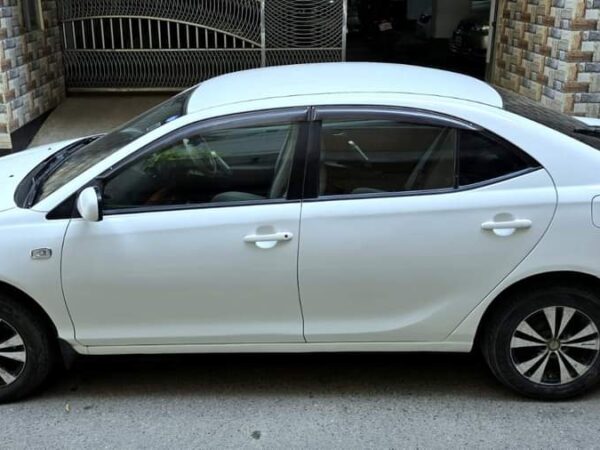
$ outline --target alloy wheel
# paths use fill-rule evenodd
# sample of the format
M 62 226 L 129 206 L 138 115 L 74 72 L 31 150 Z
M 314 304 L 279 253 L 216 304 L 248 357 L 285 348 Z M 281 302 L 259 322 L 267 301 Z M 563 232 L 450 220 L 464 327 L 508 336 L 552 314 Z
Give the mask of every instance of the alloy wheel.
M 15 382 L 24 370 L 27 358 L 27 354 L 23 340 L 15 328 L 5 321 L 0 319 L 0 388 L 7 386 Z
M 597 359 L 600 348 L 600 337 L 597 326 L 587 315 L 575 308 L 560 306 L 552 306 L 540 309 L 531 314 L 517 326 L 511 337 L 510 346 L 512 360 L 515 368 L 521 375 L 533 383 L 545 385 L 562 385 L 570 383 L 582 376 L 589 370 Z

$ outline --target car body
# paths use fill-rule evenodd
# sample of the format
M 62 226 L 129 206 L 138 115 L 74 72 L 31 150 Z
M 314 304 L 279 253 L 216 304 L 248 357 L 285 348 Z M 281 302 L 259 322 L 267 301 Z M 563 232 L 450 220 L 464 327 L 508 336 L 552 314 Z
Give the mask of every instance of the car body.
M 449 43 L 450 52 L 466 57 L 470 57 L 480 59 L 485 59 L 488 51 L 490 35 L 489 12 L 485 10 L 460 21 L 457 27 L 453 33 Z
M 434 31 L 433 9 L 430 5 L 422 11 L 418 18 L 416 22 L 416 35 L 423 39 L 432 39 Z
M 483 338 L 489 348 L 502 339 L 481 332 L 502 332 L 500 314 L 515 292 L 537 292 L 532 286 L 600 286 L 600 154 L 594 146 L 599 141 L 585 124 L 555 113 L 548 116 L 565 125 L 565 133 L 508 111 L 499 92 L 485 83 L 462 75 L 431 69 L 389 64 L 333 63 L 259 69 L 226 75 L 202 83 L 109 134 L 35 148 L 0 159 L 0 247 L 5 258 L 0 258 L 0 380 L 8 339 L 20 343 L 9 350 L 29 359 L 19 370 L 36 379 L 28 369 L 52 335 L 67 349 L 82 355 L 239 352 L 430 351 L 470 352 Z M 582 390 L 560 377 L 517 390 L 529 395 L 568 395 Z M 34 381 L 19 383 L 16 365 L 4 389 L 4 400 L 25 394 Z M 595 312 L 567 310 L 561 302 L 559 316 L 575 315 L 582 326 Z M 589 356 L 586 372 L 592 375 L 598 358 Z M 518 99 L 514 103 L 526 111 L 536 107 Z M 44 324 L 27 330 L 34 319 Z

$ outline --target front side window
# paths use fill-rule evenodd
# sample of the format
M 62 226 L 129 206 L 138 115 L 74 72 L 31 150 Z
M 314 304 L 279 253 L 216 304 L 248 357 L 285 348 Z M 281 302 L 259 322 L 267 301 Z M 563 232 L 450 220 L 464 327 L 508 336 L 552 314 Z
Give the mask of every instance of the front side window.
M 193 135 L 141 157 L 105 183 L 103 194 L 104 208 L 109 211 L 143 207 L 185 205 L 282 199 L 286 197 L 298 131 L 298 124 L 286 124 L 221 130 Z
M 365 120 L 363 121 L 326 121 L 322 122 L 321 141 L 320 183 L 319 192 L 321 196 L 380 193 L 451 188 L 455 186 L 455 154 L 457 130 L 444 126 L 403 123 L 387 120 Z

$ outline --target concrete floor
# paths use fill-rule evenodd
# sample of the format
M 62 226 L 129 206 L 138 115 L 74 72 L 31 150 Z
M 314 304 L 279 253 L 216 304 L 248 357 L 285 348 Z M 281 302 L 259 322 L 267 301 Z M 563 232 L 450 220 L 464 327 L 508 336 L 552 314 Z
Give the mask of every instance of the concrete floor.
M 17 404 L 0 406 L 2 422 L 0 448 L 34 449 L 129 448 L 315 448 L 365 449 L 370 448 L 540 448 L 549 449 L 599 448 L 600 430 L 600 393 L 598 389 L 578 400 L 558 403 L 542 403 L 518 397 L 497 383 L 479 358 L 470 355 L 404 354 L 335 354 L 328 355 L 213 355 L 158 357 L 119 357 L 84 359 L 39 396 Z
M 53 111 L 32 140 L 30 147 L 82 136 L 108 131 L 120 125 L 167 99 L 169 95 L 80 95 L 69 97 Z

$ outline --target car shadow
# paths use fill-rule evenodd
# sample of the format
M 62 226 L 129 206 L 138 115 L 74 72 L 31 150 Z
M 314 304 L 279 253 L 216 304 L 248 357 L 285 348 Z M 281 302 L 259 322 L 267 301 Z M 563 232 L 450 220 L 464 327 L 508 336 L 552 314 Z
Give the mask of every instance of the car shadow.
M 516 395 L 496 381 L 478 354 L 397 353 L 336 353 L 332 354 L 245 354 L 87 357 L 79 358 L 70 370 L 59 375 L 42 395 L 46 399 L 106 396 L 129 399 L 152 396 L 163 398 L 188 398 L 217 397 L 225 399 L 264 396 L 281 398 L 303 396 L 311 398 L 370 397 L 386 396 L 409 397 L 414 400 L 421 396 L 429 401 L 434 397 L 487 402 L 496 400 L 515 401 L 532 401 Z M 597 389 L 582 399 L 595 399 L 600 393 Z

